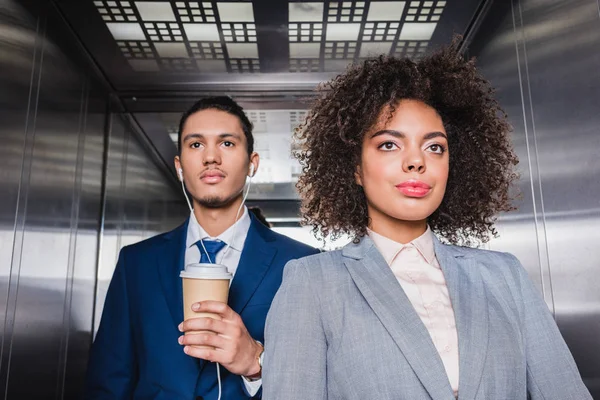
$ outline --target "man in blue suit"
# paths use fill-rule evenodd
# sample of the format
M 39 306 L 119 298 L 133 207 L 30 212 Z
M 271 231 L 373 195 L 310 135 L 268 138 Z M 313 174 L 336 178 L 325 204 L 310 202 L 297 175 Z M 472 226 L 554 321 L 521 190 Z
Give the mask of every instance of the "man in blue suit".
M 193 210 L 184 224 L 172 231 L 122 249 L 107 295 L 101 322 L 91 352 L 85 390 L 85 399 L 122 399 L 217 400 L 221 385 L 223 400 L 260 398 L 263 340 L 265 320 L 272 300 L 280 285 L 284 266 L 289 260 L 316 253 L 314 249 L 274 232 L 259 222 L 243 205 L 243 191 L 246 179 L 258 170 L 259 156 L 253 150 L 252 125 L 240 106 L 227 97 L 201 99 L 182 115 L 179 128 L 180 155 L 175 158 L 175 165 L 192 198 Z M 183 322 L 183 300 L 180 273 L 186 264 L 209 261 L 225 265 L 234 276 L 230 288 L 228 304 L 208 301 L 194 304 L 193 311 L 218 313 L 223 319 L 197 318 Z M 212 332 L 183 336 L 182 332 L 199 330 Z M 217 383 L 217 362 L 221 365 L 221 384 Z M 205 348 L 191 347 L 205 344 Z

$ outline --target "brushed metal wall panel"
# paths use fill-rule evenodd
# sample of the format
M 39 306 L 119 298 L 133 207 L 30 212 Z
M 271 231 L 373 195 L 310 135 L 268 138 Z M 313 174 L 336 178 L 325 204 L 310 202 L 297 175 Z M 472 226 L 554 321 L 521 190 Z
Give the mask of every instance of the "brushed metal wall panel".
M 597 50 L 600 45 L 600 20 L 597 0 L 574 0 L 558 2 L 549 0 L 514 0 L 510 2 L 495 2 L 470 48 L 471 55 L 475 55 L 484 73 L 498 89 L 498 98 L 508 114 L 515 130 L 513 139 L 520 161 L 522 201 L 518 201 L 519 211 L 502 216 L 498 228 L 501 236 L 490 243 L 489 247 L 517 255 L 541 290 L 550 309 L 554 311 L 560 329 L 575 358 L 583 378 L 595 398 L 600 398 L 600 260 L 600 248 L 597 244 L 600 237 L 600 158 L 597 153 L 600 143 L 600 54 Z
M 108 160 L 105 166 L 105 131 L 108 94 L 97 86 L 78 53 L 77 40 L 56 10 L 48 2 L 27 1 L 27 9 L 14 0 L 2 0 L 0 6 L 0 133 L 4 143 L 0 148 L 0 290 L 2 320 L 2 349 L 0 363 L 0 387 L 6 399 L 75 399 L 80 397 L 95 321 L 101 313 L 94 313 L 100 256 L 104 255 L 110 278 L 118 250 L 122 245 L 140 240 L 153 232 L 166 231 L 187 216 L 182 200 L 148 148 L 140 144 L 139 135 L 118 116 L 106 156 Z M 101 235 L 105 213 L 108 217 L 106 241 Z M 108 212 L 104 213 L 102 200 L 106 200 Z
M 517 256 L 540 291 L 547 295 L 543 283 L 543 272 L 547 267 L 540 258 L 537 250 L 538 236 L 540 225 L 534 211 L 539 203 L 535 190 L 538 175 L 536 165 L 530 162 L 530 151 L 531 139 L 528 134 L 527 120 L 524 115 L 519 76 L 521 68 L 520 59 L 516 50 L 514 38 L 514 26 L 510 2 L 495 2 L 469 50 L 469 55 L 477 57 L 477 63 L 484 76 L 491 80 L 492 84 L 496 89 L 496 96 L 509 116 L 513 130 L 512 139 L 515 151 L 520 161 L 518 168 L 521 179 L 515 191 L 520 193 L 520 198 L 515 204 L 518 210 L 502 216 L 497 226 L 499 237 L 491 241 L 487 247 L 498 250 L 509 251 Z
M 106 183 L 106 192 L 104 229 L 98 274 L 94 328 L 94 335 L 97 330 L 103 309 L 105 296 L 117 261 L 120 248 L 132 244 L 159 233 L 165 232 L 182 223 L 189 213 L 181 195 L 177 192 L 165 172 L 157 168 L 154 162 L 146 153 L 141 143 L 127 119 L 120 115 L 113 114 L 110 136 Z
M 82 170 L 82 161 L 80 153 L 84 137 L 81 133 L 81 126 L 85 113 L 84 107 L 87 94 L 85 77 L 68 59 L 62 52 L 49 41 L 44 30 L 42 58 L 40 57 L 41 70 L 38 83 L 37 101 L 32 129 L 33 133 L 33 146 L 29 161 L 30 168 L 27 186 L 28 194 L 25 206 L 24 227 L 19 265 L 13 264 L 19 271 L 13 331 L 11 340 L 10 369 L 6 387 L 7 398 L 48 398 L 61 396 L 67 340 L 65 320 L 69 320 L 67 304 L 72 291 L 77 218 L 80 191 L 78 183 Z M 36 384 L 23 384 L 34 375 Z
M 98 244 L 98 232 L 100 212 L 105 113 L 106 113 L 106 97 L 97 89 L 88 85 L 85 107 L 85 117 L 81 122 L 81 133 L 83 137 L 78 150 L 78 163 L 80 172 L 77 176 L 76 188 L 79 195 L 75 229 L 76 233 L 72 235 L 71 276 L 65 299 L 65 312 L 63 318 L 63 351 L 59 366 L 60 370 L 59 381 L 62 399 L 74 399 L 80 397 L 87 364 L 93 322 L 94 292 L 96 280 Z
M 521 40 L 526 50 L 528 89 L 531 99 L 531 117 L 534 127 L 540 178 L 540 191 L 543 197 L 543 217 L 545 221 L 548 259 L 557 322 L 576 359 L 582 374 L 596 398 L 600 396 L 600 255 L 599 241 L 600 237 L 600 159 L 598 152 L 600 145 L 600 60 L 600 21 L 596 0 L 574 0 L 563 2 L 521 0 L 515 14 L 520 16 L 523 34 Z
M 2 349 L 0 363 L 0 390 L 5 390 L 8 383 L 8 373 L 13 352 L 13 339 L 15 335 L 15 322 L 24 230 L 27 198 L 29 194 L 28 184 L 33 144 L 33 132 L 32 125 L 35 118 L 35 106 L 37 94 L 35 83 L 39 77 L 39 61 L 43 50 L 39 39 L 40 23 L 37 17 L 30 16 L 24 8 L 12 1 L 4 1 L 0 10 L 0 68 L 2 72 L 0 76 L 0 134 L 4 144 L 0 147 L 0 185 L 2 192 L 0 199 L 0 286 L 2 321 Z

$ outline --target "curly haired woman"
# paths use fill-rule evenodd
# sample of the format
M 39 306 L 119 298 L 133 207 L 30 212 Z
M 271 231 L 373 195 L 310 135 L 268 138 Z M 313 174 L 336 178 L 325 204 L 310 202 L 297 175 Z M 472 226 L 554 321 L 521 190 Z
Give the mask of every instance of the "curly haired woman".
M 289 262 L 285 269 L 283 283 L 273 302 L 267 321 L 263 400 L 346 400 L 453 399 L 486 400 L 591 399 L 549 310 L 517 259 L 510 254 L 457 246 L 488 241 L 497 213 L 511 210 L 509 190 L 516 177 L 514 170 L 517 161 L 509 140 L 509 126 L 488 82 L 480 76 L 473 62 L 462 59 L 455 43 L 417 62 L 383 56 L 363 62 L 331 81 L 297 135 L 304 147 L 297 155 L 304 169 L 298 185 L 303 201 L 304 221 L 322 236 L 350 234 L 356 239 L 342 249 Z

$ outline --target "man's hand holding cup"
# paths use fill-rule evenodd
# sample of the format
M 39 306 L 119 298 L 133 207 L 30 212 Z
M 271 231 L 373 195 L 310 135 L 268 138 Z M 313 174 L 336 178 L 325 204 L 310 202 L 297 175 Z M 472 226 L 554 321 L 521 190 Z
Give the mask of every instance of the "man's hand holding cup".
M 187 334 L 179 338 L 179 343 L 183 345 L 185 353 L 193 357 L 219 363 L 232 373 L 243 376 L 253 378 L 260 375 L 261 370 L 258 359 L 263 350 L 262 345 L 252 338 L 239 315 L 223 302 L 207 300 L 195 303 L 190 307 L 194 313 L 206 313 L 207 316 L 187 319 L 179 325 L 179 329 Z

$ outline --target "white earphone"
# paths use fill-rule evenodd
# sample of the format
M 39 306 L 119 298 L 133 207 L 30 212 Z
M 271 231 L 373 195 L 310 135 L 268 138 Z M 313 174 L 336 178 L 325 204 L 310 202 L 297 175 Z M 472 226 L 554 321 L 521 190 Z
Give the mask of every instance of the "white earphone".
M 234 230 L 233 228 L 232 238 L 236 237 L 235 236 L 238 224 L 235 223 L 238 219 L 240 213 L 249 193 L 250 187 L 255 170 L 255 166 L 251 162 L 250 167 L 250 173 L 249 175 L 250 179 L 247 187 L 246 192 L 243 196 L 242 201 L 239 208 L 238 208 L 234 222 Z M 191 204 L 186 192 L 185 188 L 182 168 L 177 169 L 178 174 L 181 184 L 183 193 L 186 199 L 190 212 L 194 213 L 193 212 L 192 204 Z M 217 362 L 217 377 L 219 388 L 218 396 L 218 400 L 222 399 L 221 398 L 221 385 L 220 366 Z M 223 258 L 224 258 L 231 245 L 228 243 L 223 253 Z M 205 245 L 202 243 L 203 247 Z

